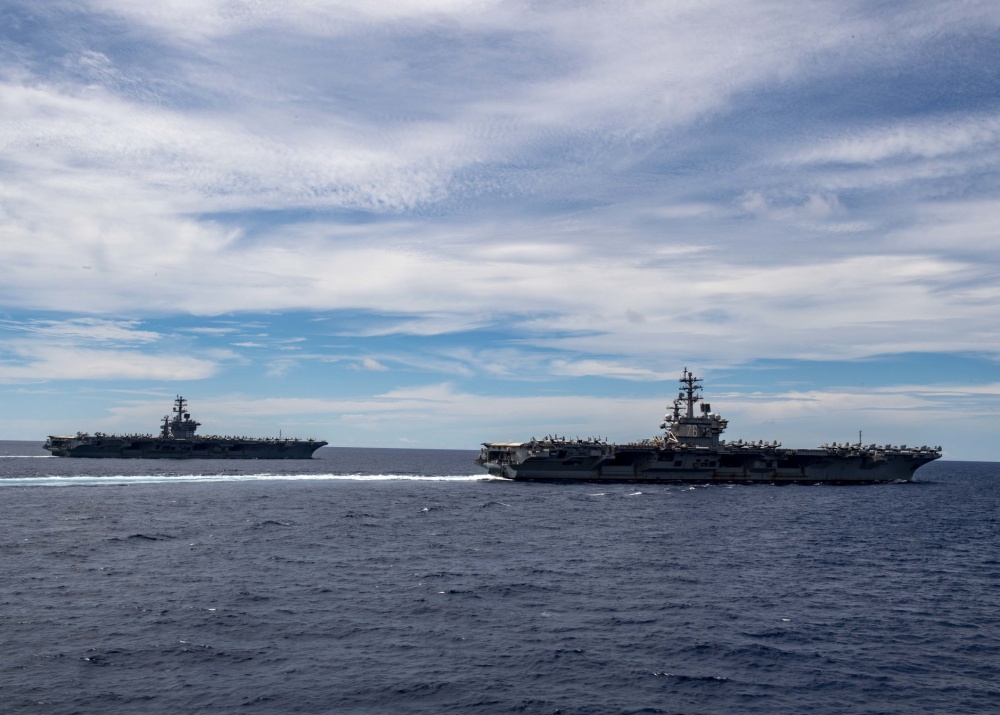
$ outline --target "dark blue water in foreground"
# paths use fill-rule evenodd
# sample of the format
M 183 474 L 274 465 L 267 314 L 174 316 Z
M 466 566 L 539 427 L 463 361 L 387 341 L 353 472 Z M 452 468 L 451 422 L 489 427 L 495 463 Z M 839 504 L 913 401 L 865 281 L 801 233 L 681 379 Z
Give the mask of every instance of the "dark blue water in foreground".
M 326 449 L 309 462 L 156 462 L 0 456 L 0 711 L 22 713 L 803 713 L 1000 713 L 1000 464 L 937 462 L 919 470 L 917 483 L 869 486 L 659 486 L 514 483 L 481 479 L 471 452 Z M 42 454 L 36 445 L 0 442 L 0 455 Z

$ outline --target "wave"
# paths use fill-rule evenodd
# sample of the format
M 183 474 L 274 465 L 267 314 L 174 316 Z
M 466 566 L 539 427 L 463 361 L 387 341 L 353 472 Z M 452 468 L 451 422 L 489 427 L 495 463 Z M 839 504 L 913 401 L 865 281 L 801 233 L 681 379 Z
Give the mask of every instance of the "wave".
M 435 476 L 396 474 L 282 474 L 261 473 L 257 474 L 184 474 L 162 475 L 82 475 L 66 476 L 50 475 L 42 477 L 8 478 L 0 479 L 0 487 L 26 487 L 39 486 L 43 487 L 94 486 L 183 482 L 211 483 L 261 481 L 327 481 L 332 480 L 355 481 L 491 481 L 495 479 L 486 475 Z

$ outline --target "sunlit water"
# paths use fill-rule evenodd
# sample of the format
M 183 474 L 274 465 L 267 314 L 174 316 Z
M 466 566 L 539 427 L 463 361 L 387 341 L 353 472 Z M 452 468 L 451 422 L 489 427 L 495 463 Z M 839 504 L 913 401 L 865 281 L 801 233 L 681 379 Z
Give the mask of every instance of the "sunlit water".
M 35 444 L 0 443 L 0 564 L 1 711 L 32 713 L 846 713 L 992 713 L 1000 711 L 996 666 L 1000 659 L 1000 468 L 998 464 L 938 462 L 920 469 L 917 483 L 867 486 L 661 486 L 514 483 L 487 479 L 472 463 L 474 452 L 322 449 L 314 460 L 290 462 L 81 460 L 45 458 Z

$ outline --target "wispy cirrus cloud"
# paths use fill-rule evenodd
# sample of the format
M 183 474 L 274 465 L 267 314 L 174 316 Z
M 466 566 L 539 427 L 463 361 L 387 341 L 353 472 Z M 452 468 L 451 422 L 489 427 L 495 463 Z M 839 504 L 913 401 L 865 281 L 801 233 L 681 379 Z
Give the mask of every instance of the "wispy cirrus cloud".
M 63 320 L 43 320 L 39 319 L 24 321 L 0 320 L 0 328 L 15 333 L 25 334 L 52 341 L 115 343 L 126 345 L 154 343 L 165 337 L 158 332 L 138 329 L 141 321 L 133 320 L 119 320 L 96 318 L 71 318 Z
M 858 130 L 854 136 L 830 140 L 803 150 L 790 158 L 790 163 L 836 163 L 869 165 L 889 161 L 912 161 L 950 156 L 977 154 L 979 160 L 987 159 L 980 153 L 986 151 L 988 156 L 995 156 L 1000 139 L 1000 114 L 975 114 L 971 116 L 963 112 L 955 115 L 900 122 L 896 121 L 880 127 Z

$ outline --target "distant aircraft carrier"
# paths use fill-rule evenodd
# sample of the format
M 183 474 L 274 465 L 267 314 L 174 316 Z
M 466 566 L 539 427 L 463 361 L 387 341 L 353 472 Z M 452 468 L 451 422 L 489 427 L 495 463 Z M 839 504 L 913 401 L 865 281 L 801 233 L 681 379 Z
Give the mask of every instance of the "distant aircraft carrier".
M 491 475 L 517 480 L 553 481 L 650 482 L 734 482 L 780 484 L 785 483 L 862 483 L 910 481 L 918 467 L 941 457 L 941 447 L 884 446 L 856 444 L 831 444 L 812 449 L 783 449 L 779 442 L 726 442 L 719 439 L 729 422 L 713 412 L 700 395 L 701 381 L 685 368 L 680 380 L 681 392 L 660 426 L 666 433 L 647 440 L 620 445 L 611 444 L 599 439 L 569 439 L 552 436 L 518 443 L 484 442 L 477 464 L 487 468 Z M 696 415 L 695 406 L 699 401 L 700 409 Z
M 164 417 L 159 436 L 130 434 L 126 435 L 78 433 L 74 436 L 49 436 L 43 447 L 59 457 L 173 459 L 309 459 L 317 449 L 328 443 L 324 441 L 280 438 L 257 438 L 218 436 L 195 436 L 200 423 L 192 420 L 184 398 L 178 395 L 174 400 L 173 417 Z

